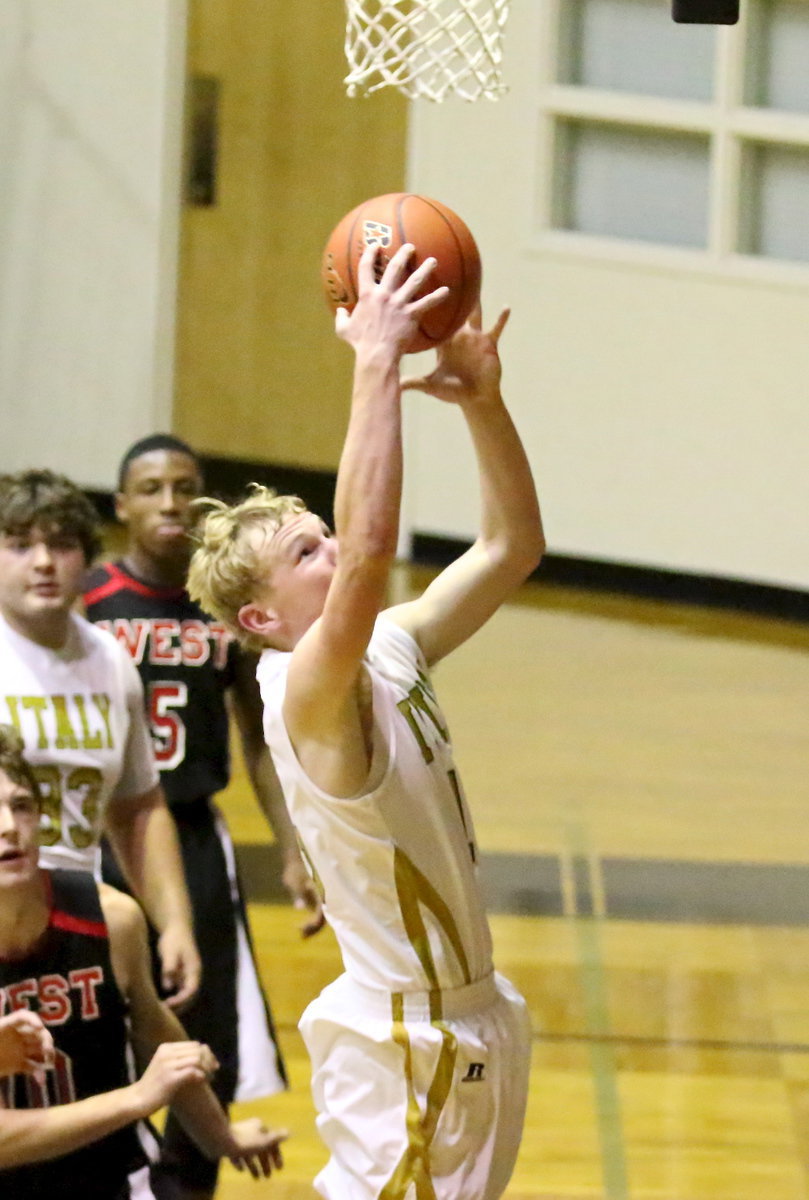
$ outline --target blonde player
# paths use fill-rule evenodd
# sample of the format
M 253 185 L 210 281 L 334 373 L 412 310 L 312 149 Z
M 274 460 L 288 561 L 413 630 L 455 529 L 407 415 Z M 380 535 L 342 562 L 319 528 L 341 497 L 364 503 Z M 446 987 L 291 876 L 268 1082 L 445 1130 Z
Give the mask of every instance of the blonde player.
M 525 452 L 501 397 L 497 344 L 508 314 L 503 312 L 490 333 L 482 331 L 479 309 L 453 339 L 441 346 L 431 375 L 405 383 L 459 406 L 479 463 L 482 529 L 474 545 L 412 602 L 382 611 L 397 545 L 402 473 L 400 360 L 422 314 L 444 298 L 446 288 L 415 298 L 428 282 L 434 259 L 406 276 L 409 245 L 393 256 L 377 285 L 373 248 L 360 259 L 360 298 L 352 314 L 338 312 L 337 333 L 353 347 L 356 359 L 351 414 L 336 485 L 336 537 L 298 500 L 261 490 L 233 509 L 210 501 L 200 547 L 192 561 L 188 590 L 249 644 L 265 648 L 258 672 L 265 708 L 265 731 L 290 810 L 341 948 L 345 972 L 308 1007 L 300 1024 L 311 1058 L 319 1130 L 332 1156 L 315 1185 L 328 1200 L 392 1200 L 416 1195 L 425 1200 L 494 1200 L 506 1188 L 518 1150 L 526 1099 L 531 1036 L 524 1001 L 493 969 L 490 936 L 479 889 L 473 825 L 453 760 L 447 725 L 432 688 L 428 669 L 472 635 L 538 564 L 544 544 L 537 498 Z

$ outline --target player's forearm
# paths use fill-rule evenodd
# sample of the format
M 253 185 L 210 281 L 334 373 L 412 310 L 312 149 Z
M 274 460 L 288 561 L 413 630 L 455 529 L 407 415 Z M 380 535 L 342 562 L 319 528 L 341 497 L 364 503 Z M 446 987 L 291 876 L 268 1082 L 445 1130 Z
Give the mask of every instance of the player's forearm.
M 71 1103 L 42 1109 L 8 1110 L 0 1107 L 0 1170 L 7 1169 L 60 1157 L 90 1144 L 148 1115 L 139 1099 L 137 1084 Z
M 335 496 L 335 523 L 341 551 L 357 550 L 365 557 L 394 557 L 396 552 L 402 480 L 401 400 L 398 361 L 387 350 L 374 353 L 359 352 L 355 367 L 351 415 L 339 466 Z
M 540 561 L 545 545 L 541 516 L 532 472 L 524 447 L 507 408 L 498 394 L 485 403 L 464 405 L 464 413 L 471 435 L 478 463 L 481 497 L 481 539 L 497 552 L 504 564 L 510 566 L 518 578 L 528 575 Z
M 285 860 L 291 857 L 297 857 L 299 853 L 295 831 L 288 812 L 281 787 L 268 748 L 264 745 L 250 750 L 245 746 L 245 762 L 255 794 Z
M 107 830 L 115 852 L 130 884 L 156 929 L 163 933 L 168 926 L 180 923 L 191 927 L 191 912 L 175 824 L 159 788 L 136 806 L 129 806 L 122 812 L 108 815 Z

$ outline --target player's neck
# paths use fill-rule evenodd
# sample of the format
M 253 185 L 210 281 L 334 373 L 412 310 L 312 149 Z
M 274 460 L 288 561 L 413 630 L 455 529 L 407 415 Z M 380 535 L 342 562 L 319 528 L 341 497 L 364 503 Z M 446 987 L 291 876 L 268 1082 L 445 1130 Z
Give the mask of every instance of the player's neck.
M 17 633 L 24 638 L 48 649 L 61 650 L 67 642 L 70 628 L 70 610 L 59 610 L 26 618 L 18 613 L 3 609 L 2 614 L 8 625 Z
M 141 581 L 159 587 L 183 589 L 185 586 L 190 555 L 184 555 L 172 558 L 158 558 L 148 553 L 136 543 L 128 546 L 123 562 L 126 568 Z
M 43 874 L 39 871 L 34 877 L 17 887 L 10 887 L 0 893 L 0 958 L 17 959 L 27 956 L 33 949 L 47 928 L 49 917 L 49 901 Z

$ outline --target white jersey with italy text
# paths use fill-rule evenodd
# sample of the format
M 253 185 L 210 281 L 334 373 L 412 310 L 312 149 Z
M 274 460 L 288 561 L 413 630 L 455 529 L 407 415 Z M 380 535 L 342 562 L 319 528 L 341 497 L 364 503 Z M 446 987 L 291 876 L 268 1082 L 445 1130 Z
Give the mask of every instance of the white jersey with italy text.
M 263 698 L 265 734 L 304 854 L 323 893 L 325 911 L 339 943 L 346 972 L 362 984 L 395 992 L 456 988 L 481 979 L 492 971 L 491 939 L 480 893 L 473 828 L 453 759 L 449 734 L 418 646 L 408 633 L 383 616 L 378 617 L 365 662 L 373 690 L 373 753 L 367 786 L 359 796 L 348 799 L 331 797 L 312 783 L 296 758 L 281 714 L 291 654 L 273 650 L 264 651 L 257 673 Z
M 0 616 L 0 721 L 13 725 L 24 739 L 26 757 L 34 769 L 44 797 L 40 859 L 43 866 L 97 871 L 99 842 L 106 806 L 112 796 L 133 797 L 150 790 L 159 781 L 144 715 L 142 684 L 129 656 L 110 634 L 97 629 L 81 617 L 72 614 L 66 644 L 57 650 L 42 646 L 19 634 Z

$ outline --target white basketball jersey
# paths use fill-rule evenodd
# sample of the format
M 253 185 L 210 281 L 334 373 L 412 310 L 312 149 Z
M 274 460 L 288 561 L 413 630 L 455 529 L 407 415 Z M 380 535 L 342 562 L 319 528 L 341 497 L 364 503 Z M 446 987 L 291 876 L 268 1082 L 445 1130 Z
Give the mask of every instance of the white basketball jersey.
M 125 650 L 109 635 L 73 614 L 66 644 L 59 651 L 44 647 L 18 634 L 0 616 L 0 721 L 13 725 L 24 739 L 26 757 L 34 769 L 44 797 L 40 860 L 43 866 L 96 870 L 105 806 L 112 795 L 133 796 L 143 794 L 159 782 L 143 709 L 143 691 L 137 671 Z
M 492 972 L 491 940 L 480 894 L 472 823 L 453 762 L 449 734 L 417 644 L 407 633 L 382 615 L 377 621 L 366 659 L 373 695 L 373 753 L 367 788 L 351 799 L 334 798 L 313 785 L 295 757 L 281 714 L 291 654 L 268 649 L 262 656 L 257 670 L 264 704 L 264 731 L 305 856 L 323 891 L 325 911 L 338 939 L 346 971 L 360 983 L 394 992 L 456 988 L 478 980 Z

